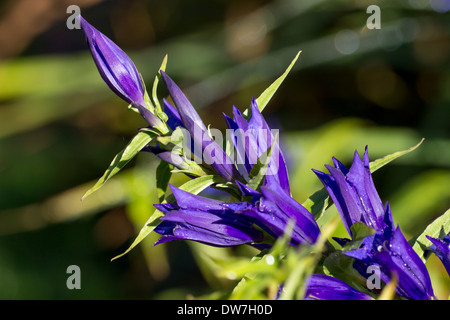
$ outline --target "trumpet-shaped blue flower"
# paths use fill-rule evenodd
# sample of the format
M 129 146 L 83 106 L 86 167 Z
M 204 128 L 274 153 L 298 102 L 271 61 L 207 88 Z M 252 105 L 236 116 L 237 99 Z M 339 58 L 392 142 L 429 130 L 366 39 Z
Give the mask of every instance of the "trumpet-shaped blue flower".
M 351 235 L 350 227 L 356 222 L 361 222 L 375 229 L 380 229 L 384 227 L 385 209 L 375 187 L 370 170 L 368 151 L 366 147 L 362 162 L 356 150 L 351 168 L 347 169 L 339 160 L 333 158 L 334 167 L 326 164 L 325 166 L 331 174 L 326 174 L 317 170 L 313 170 L 324 185 L 337 208 L 347 232 Z
M 333 159 L 334 167 L 327 165 L 330 175 L 314 170 L 322 182 L 333 200 L 351 237 L 351 226 L 357 222 L 362 223 L 374 229 L 375 233 L 365 238 L 358 249 L 344 252 L 348 256 L 356 259 L 354 266 L 362 275 L 367 276 L 365 272 L 369 266 L 377 266 L 381 272 L 381 279 L 386 283 L 390 282 L 394 274 L 398 277 L 397 293 L 405 298 L 417 300 L 432 299 L 434 295 L 429 274 L 423 262 L 409 244 L 399 228 L 395 228 L 389 204 L 383 205 L 374 185 L 370 171 L 368 152 L 366 148 L 362 163 L 356 151 L 352 165 L 349 171 L 338 159 Z M 346 240 L 338 239 L 339 243 L 345 244 Z
M 250 108 L 250 116 L 248 121 L 237 108 L 233 107 L 233 119 L 225 115 L 227 123 L 233 134 L 232 138 L 234 143 L 238 159 L 240 159 L 242 173 L 249 175 L 257 159 L 262 155 L 272 146 L 271 155 L 267 168 L 267 173 L 264 178 L 264 182 L 259 191 L 253 189 L 241 183 L 237 182 L 243 194 L 252 198 L 251 202 L 227 203 L 223 205 L 235 211 L 235 212 L 253 219 L 254 223 L 263 229 L 269 234 L 275 238 L 282 236 L 287 230 L 288 224 L 291 223 L 292 230 L 291 237 L 291 244 L 297 246 L 302 243 L 309 245 L 315 243 L 320 233 L 320 229 L 310 212 L 299 203 L 291 197 L 287 170 L 285 160 L 278 143 L 260 112 L 255 99 L 253 99 Z
M 262 232 L 254 227 L 252 222 L 244 216 L 237 214 L 223 206 L 223 202 L 192 194 L 171 186 L 171 189 L 176 200 L 176 204 L 161 204 L 154 206 L 165 214 L 161 219 L 162 221 L 154 230 L 163 236 L 154 245 L 161 243 L 174 240 L 191 240 L 215 246 L 231 246 L 261 242 L 264 237 Z
M 233 119 L 224 114 L 228 127 L 230 130 L 232 140 L 235 147 L 238 165 L 241 169 L 241 174 L 246 177 L 251 171 L 257 159 L 261 157 L 271 146 L 275 138 L 270 128 L 261 113 L 255 99 L 252 99 L 250 110 L 250 117 L 248 121 L 236 107 L 233 107 Z M 278 141 L 275 141 L 271 151 L 272 156 L 269 160 L 268 168 L 265 179 L 266 183 L 274 179 L 289 195 L 290 191 L 286 163 L 282 152 L 279 145 Z
M 425 265 L 409 244 L 398 226 L 396 229 L 388 232 L 379 230 L 375 234 L 365 238 L 360 248 L 356 250 L 345 252 L 346 255 L 356 259 L 360 266 L 354 266 L 359 270 L 366 270 L 370 266 L 376 266 L 380 271 L 380 279 L 386 283 L 390 282 L 395 274 L 398 280 L 398 284 L 396 290 L 398 294 L 408 299 L 417 300 L 429 300 L 435 298 L 432 287 L 429 275 Z M 362 275 L 367 275 L 363 271 Z
M 311 213 L 291 197 L 289 191 L 289 182 L 283 156 L 277 143 L 273 144 L 274 137 L 259 110 L 254 98 L 251 107 L 251 115 L 248 122 L 235 107 L 233 119 L 226 117 L 230 129 L 241 130 L 242 135 L 233 137 L 247 139 L 242 141 L 233 140 L 238 151 L 242 151 L 240 156 L 247 161 L 243 162 L 247 175 L 251 171 L 253 164 L 247 160 L 252 155 L 261 156 L 271 145 L 278 149 L 275 153 L 277 157 L 274 162 L 269 162 L 268 166 L 279 170 L 264 177 L 264 182 L 259 191 L 252 189 L 239 181 L 235 181 L 244 196 L 252 198 L 251 202 L 226 203 L 191 195 L 193 201 L 184 201 L 185 205 L 180 211 L 179 204 L 175 207 L 168 205 L 155 205 L 162 211 L 168 213 L 162 218 L 163 222 L 158 227 L 156 231 L 164 235 L 161 241 L 186 238 L 217 245 L 233 245 L 233 242 L 220 236 L 220 231 L 224 232 L 223 237 L 229 235 L 230 225 L 227 230 L 217 227 L 227 222 L 226 217 L 230 218 L 241 226 L 246 226 L 245 231 L 252 231 L 252 235 L 258 235 L 253 228 L 248 229 L 248 223 L 256 225 L 274 238 L 282 236 L 287 230 L 288 224 L 292 222 L 291 244 L 296 246 L 302 243 L 311 245 L 317 240 L 320 230 Z M 195 111 L 183 94 L 166 74 L 162 72 L 163 78 L 166 82 L 177 107 L 177 111 L 165 100 L 165 105 L 173 120 L 171 127 L 182 126 L 194 131 L 199 127 L 206 129 Z M 250 241 L 256 242 L 254 237 L 250 238 L 238 236 L 233 238 L 234 243 L 239 244 Z M 211 221 L 219 218 L 221 222 L 211 225 Z M 208 207 L 214 205 L 214 210 Z M 190 196 L 185 194 L 185 199 Z M 180 191 L 176 191 L 179 197 Z M 208 228 L 209 232 L 205 233 Z
M 450 275 L 450 234 L 447 234 L 443 239 L 435 238 L 428 236 L 426 237 L 434 244 L 428 249 L 430 250 L 441 260 L 449 275 Z

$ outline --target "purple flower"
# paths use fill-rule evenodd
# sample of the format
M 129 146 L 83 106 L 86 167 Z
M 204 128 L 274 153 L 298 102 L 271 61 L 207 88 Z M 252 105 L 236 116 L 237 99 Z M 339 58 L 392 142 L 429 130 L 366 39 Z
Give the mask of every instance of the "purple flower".
M 203 159 L 208 164 L 221 176 L 228 181 L 233 181 L 240 178 L 240 176 L 233 162 L 223 149 L 209 135 L 206 127 L 195 109 L 178 86 L 175 83 L 165 72 L 160 70 L 162 77 L 175 104 L 177 113 L 173 112 L 174 110 L 170 109 L 170 105 L 165 101 L 165 108 L 172 111 L 172 115 L 173 125 L 179 125 L 181 120 L 182 125 L 190 134 L 195 144 L 200 148 L 203 153 Z
M 250 108 L 250 118 L 246 119 L 237 108 L 233 107 L 233 119 L 225 115 L 228 126 L 232 133 L 232 138 L 240 165 L 241 173 L 244 177 L 249 175 L 258 158 L 262 155 L 273 145 L 268 165 L 268 171 L 264 178 L 264 183 L 257 191 L 237 181 L 243 195 L 252 198 L 251 202 L 227 203 L 223 205 L 233 210 L 237 213 L 251 218 L 256 224 L 274 238 L 282 236 L 287 230 L 288 224 L 292 223 L 291 245 L 297 246 L 301 244 L 311 245 L 315 243 L 320 233 L 320 229 L 310 212 L 299 203 L 291 197 L 286 164 L 278 143 L 275 138 L 260 111 L 254 98 Z
M 377 229 L 383 228 L 385 224 L 385 209 L 374 185 L 369 166 L 369 159 L 367 146 L 363 158 L 362 162 L 356 150 L 353 162 L 349 170 L 340 162 L 337 159 L 333 158 L 334 167 L 326 164 L 325 166 L 331 174 L 326 174 L 317 170 L 313 170 L 324 185 L 337 208 L 347 231 L 351 236 L 350 227 L 356 222 L 361 222 L 372 228 Z
M 243 176 L 248 176 L 257 159 L 261 157 L 268 149 L 272 144 L 274 137 L 270 128 L 259 110 L 255 99 L 253 99 L 250 108 L 251 113 L 248 122 L 244 117 L 240 111 L 235 107 L 233 107 L 233 119 L 224 114 L 235 147 L 238 165 Z M 266 181 L 275 180 L 288 194 L 290 191 L 286 163 L 280 149 L 278 141 L 275 141 L 274 145 L 271 151 L 271 158 L 269 159 L 268 170 L 266 174 Z
M 309 277 L 304 300 L 371 300 L 372 298 L 368 295 L 362 292 L 356 290 L 344 282 L 336 278 L 327 275 L 321 274 L 313 274 Z
M 435 298 L 432 287 L 429 275 L 425 265 L 409 244 L 398 227 L 394 230 L 379 230 L 374 234 L 365 238 L 359 249 L 346 252 L 344 254 L 356 259 L 359 264 L 357 267 L 361 272 L 363 265 L 366 271 L 369 266 L 374 266 L 378 268 L 380 272 L 380 277 L 383 282 L 390 283 L 394 273 L 398 280 L 396 291 L 398 294 L 408 299 L 417 300 L 429 300 Z M 365 275 L 363 271 L 361 274 Z
M 431 251 L 436 254 L 436 255 L 442 262 L 447 271 L 447 272 L 450 276 L 450 234 L 447 234 L 443 239 L 435 238 L 429 236 L 425 236 L 434 244 L 428 249 Z
M 261 187 L 261 192 L 253 190 L 238 182 L 238 185 L 241 189 L 244 195 L 252 197 L 252 202 L 230 203 L 225 203 L 222 205 L 232 210 L 237 214 L 248 217 L 258 226 L 275 238 L 281 237 L 287 230 L 288 223 L 292 223 L 291 245 L 297 246 L 301 244 L 311 245 L 315 243 L 320 233 L 320 229 L 310 212 L 294 199 L 275 181 L 271 181 Z
M 177 127 L 184 127 L 183 123 L 179 114 L 176 108 L 165 99 L 163 99 L 164 107 L 164 111 L 168 117 L 167 124 L 168 125 L 170 129 L 174 131 Z
M 165 214 L 161 219 L 162 221 L 154 230 L 163 236 L 154 245 L 161 243 L 174 240 L 192 240 L 214 246 L 231 246 L 261 242 L 264 237 L 262 232 L 254 227 L 252 223 L 244 216 L 236 214 L 232 211 L 223 206 L 223 202 L 188 193 L 170 185 L 177 204 L 161 204 L 154 206 Z
M 356 259 L 354 266 L 363 276 L 367 276 L 366 270 L 370 266 L 379 267 L 381 280 L 386 283 L 390 282 L 394 273 L 398 278 L 397 293 L 404 297 L 415 300 L 432 299 L 434 296 L 429 275 L 423 262 L 407 241 L 399 228 L 395 228 L 389 204 L 383 205 L 374 186 L 369 166 L 367 146 L 362 161 L 356 151 L 352 165 L 349 171 L 338 159 L 333 158 L 334 167 L 327 165 L 330 175 L 314 170 L 324 185 L 335 204 L 349 234 L 353 237 L 351 227 L 355 223 L 362 223 L 374 229 L 375 233 L 365 238 L 357 249 L 349 251 L 345 249 L 345 244 L 350 241 L 343 239 L 336 239 L 344 248 L 344 254 Z
M 134 64 L 124 51 L 118 47 L 115 43 L 87 22 L 83 17 L 79 16 L 82 28 L 86 37 L 89 49 L 99 72 L 102 78 L 114 93 L 127 102 L 137 108 L 146 121 L 153 127 L 162 128 L 163 126 L 162 121 L 158 118 L 145 107 L 145 92 L 140 75 Z

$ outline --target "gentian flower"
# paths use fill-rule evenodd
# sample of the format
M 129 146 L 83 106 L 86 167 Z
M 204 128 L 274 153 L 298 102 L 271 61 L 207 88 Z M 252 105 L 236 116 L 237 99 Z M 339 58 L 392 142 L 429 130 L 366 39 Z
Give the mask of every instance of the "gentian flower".
M 206 127 L 195 109 L 178 86 L 175 83 L 165 72 L 161 70 L 161 74 L 176 107 L 177 113 L 173 113 L 174 115 L 173 120 L 177 123 L 182 122 L 184 128 L 189 132 L 194 143 L 199 147 L 203 154 L 204 161 L 208 164 L 221 176 L 228 181 L 233 181 L 240 178 L 240 176 L 233 162 L 223 149 L 209 135 Z M 165 101 L 166 109 L 169 104 Z
M 368 152 L 366 148 L 362 163 L 356 151 L 352 165 L 349 171 L 338 159 L 333 158 L 334 167 L 327 165 L 330 174 L 326 174 L 316 170 L 314 171 L 322 182 L 333 200 L 348 232 L 352 237 L 351 226 L 357 222 L 362 223 L 374 229 L 375 233 L 365 238 L 358 249 L 342 252 L 346 255 L 356 259 L 354 266 L 363 276 L 367 276 L 366 270 L 370 266 L 377 266 L 380 271 L 380 278 L 386 283 L 390 282 L 394 273 L 398 278 L 398 284 L 396 290 L 398 294 L 409 299 L 420 300 L 434 298 L 430 277 L 423 262 L 409 244 L 399 228 L 395 228 L 389 204 L 383 205 L 374 185 L 369 166 Z M 336 239 L 345 248 L 346 239 Z
M 192 240 L 214 246 L 231 246 L 256 243 L 262 241 L 264 237 L 262 232 L 254 227 L 251 221 L 244 216 L 236 214 L 223 206 L 223 202 L 188 193 L 175 187 L 170 186 L 176 200 L 176 204 L 159 204 L 154 206 L 165 214 L 161 219 L 163 221 L 153 230 L 163 236 L 154 245 L 165 242 L 175 240 Z
M 228 126 L 232 133 L 237 156 L 241 160 L 243 175 L 250 173 L 255 163 L 250 158 L 258 159 L 272 145 L 272 154 L 268 164 L 268 171 L 273 170 L 265 175 L 263 184 L 258 192 L 238 181 L 236 182 L 243 195 L 251 198 L 251 202 L 229 203 L 222 204 L 241 215 L 251 218 L 254 223 L 276 239 L 286 233 L 288 224 L 292 223 L 291 245 L 297 246 L 301 244 L 311 245 L 315 243 L 320 233 L 320 229 L 310 212 L 299 203 L 291 197 L 287 170 L 284 158 L 277 141 L 273 142 L 274 137 L 267 123 L 260 112 L 255 99 L 253 99 L 250 108 L 251 113 L 248 122 L 237 108 L 233 107 L 233 119 L 225 115 Z
M 112 91 L 121 98 L 136 108 L 147 122 L 153 127 L 161 129 L 164 128 L 164 123 L 148 109 L 146 107 L 145 96 L 145 92 L 141 77 L 134 64 L 127 54 L 111 40 L 87 22 L 83 17 L 79 16 L 81 26 L 85 34 L 89 49 L 99 72 L 102 78 Z
M 431 251 L 436 254 L 436 255 L 442 262 L 447 271 L 447 272 L 450 276 L 450 234 L 447 234 L 443 239 L 435 238 L 429 236 L 425 236 L 434 244 L 428 249 Z
M 330 174 L 326 174 L 317 170 L 313 170 L 324 185 L 337 208 L 347 232 L 351 235 L 350 227 L 356 222 L 361 222 L 375 229 L 380 229 L 384 227 L 385 209 L 374 185 L 369 165 L 369 160 L 368 151 L 366 147 L 362 162 L 356 150 L 355 152 L 353 162 L 349 171 L 338 159 L 333 158 L 334 167 L 329 165 L 324 166 L 329 170 Z
M 304 300 L 371 300 L 372 298 L 367 294 L 356 290 L 344 282 L 336 278 L 327 275 L 321 274 L 312 274 L 309 278 L 307 282 L 307 287 Z
M 262 115 L 254 98 L 253 97 L 250 108 L 250 117 L 248 122 L 244 117 L 240 111 L 235 107 L 233 107 L 233 119 L 224 115 L 232 136 L 231 137 L 234 144 L 238 161 L 238 165 L 241 169 L 241 175 L 248 176 L 257 159 L 261 157 L 271 146 L 274 138 L 270 128 Z M 266 175 L 266 181 L 275 180 L 282 188 L 286 193 L 290 193 L 287 169 L 285 160 L 280 148 L 278 141 L 275 141 L 271 153 L 271 157 L 269 160 L 268 169 Z
M 390 282 L 394 273 L 398 279 L 396 292 L 400 295 L 408 299 L 417 300 L 429 300 L 435 298 L 432 287 L 429 275 L 425 265 L 409 244 L 405 238 L 399 227 L 391 232 L 384 232 L 380 230 L 374 234 L 365 238 L 360 248 L 355 250 L 344 252 L 344 254 L 357 260 L 355 267 L 363 276 L 367 275 L 365 272 L 369 266 L 376 266 L 380 272 L 379 274 L 382 281 L 386 283 Z
M 259 191 L 254 190 L 239 181 L 235 181 L 243 196 L 252 198 L 251 202 L 240 202 L 234 203 L 222 202 L 184 193 L 184 197 L 180 197 L 183 193 L 175 188 L 178 205 L 154 205 L 167 215 L 160 219 L 164 221 L 155 230 L 163 235 L 160 241 L 187 238 L 188 232 L 190 239 L 215 245 L 229 245 L 245 243 L 249 241 L 256 242 L 254 237 L 236 237 L 232 240 L 220 238 L 218 226 L 226 224 L 231 221 L 238 224 L 253 235 L 258 235 L 250 225 L 254 224 L 261 228 L 274 238 L 278 238 L 286 232 L 288 223 L 292 223 L 291 244 L 297 246 L 302 243 L 310 245 L 315 243 L 320 233 L 320 229 L 310 212 L 290 196 L 287 172 L 281 151 L 277 149 L 277 168 L 281 165 L 281 169 L 273 174 L 264 177 L 264 182 Z M 267 124 L 262 116 L 254 99 L 251 106 L 251 115 L 248 122 L 235 107 L 233 119 L 226 117 L 230 129 L 240 129 L 245 133 L 252 129 L 245 142 L 236 142 L 236 149 L 242 151 L 243 158 L 248 159 L 252 153 L 259 156 L 271 146 L 274 138 Z M 200 118 L 181 91 L 166 74 L 162 72 L 163 78 L 166 82 L 176 105 L 177 109 L 164 100 L 165 107 L 173 122 L 170 126 L 172 130 L 179 125 L 194 131 L 199 128 L 206 129 Z M 246 172 L 250 173 L 253 164 L 246 160 Z M 256 130 L 261 130 L 263 135 L 256 137 Z M 220 229 L 224 233 L 222 237 L 229 235 L 228 231 Z M 221 220 L 211 227 L 211 221 Z M 180 200 L 186 205 L 180 209 Z M 189 196 L 191 201 L 182 201 Z M 274 143 L 274 147 L 279 149 L 278 143 Z M 235 225 L 228 225 L 229 229 Z

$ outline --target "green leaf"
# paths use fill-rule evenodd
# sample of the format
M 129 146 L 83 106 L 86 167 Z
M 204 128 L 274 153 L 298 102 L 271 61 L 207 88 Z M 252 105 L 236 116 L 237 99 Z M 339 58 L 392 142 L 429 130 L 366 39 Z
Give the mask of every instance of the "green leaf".
M 256 100 L 256 102 L 260 111 L 261 112 L 262 112 L 269 102 L 286 77 L 287 76 L 297 60 L 301 52 L 302 51 L 299 51 L 291 63 L 282 75 L 273 82 L 269 87 L 265 89 L 262 93 Z M 248 116 L 248 109 L 243 112 L 244 116 Z
M 426 138 L 422 138 L 420 142 L 416 145 L 406 150 L 396 152 L 379 159 L 376 160 L 370 163 L 370 169 L 372 173 L 392 161 L 404 155 L 413 151 L 419 147 L 425 139 Z
M 327 209 L 331 206 L 332 203 L 329 197 L 328 193 L 324 187 L 311 196 L 301 204 L 310 211 L 316 220 L 320 224 L 324 221 L 326 221 L 329 217 L 326 216 Z M 423 138 L 419 143 L 412 147 L 406 150 L 396 152 L 374 161 L 370 162 L 370 169 L 372 173 L 394 160 L 413 151 L 419 147 L 424 140 Z
M 327 190 L 323 188 L 317 191 L 312 195 L 304 202 L 301 204 L 309 211 L 310 211 L 314 218 L 317 220 L 323 215 L 330 205 L 329 202 L 329 196 Z
M 426 228 L 419 236 L 409 242 L 413 242 L 412 246 L 415 251 L 424 262 L 426 262 L 425 251 L 428 247 L 432 245 L 432 242 L 425 237 L 428 236 L 435 238 L 441 238 L 446 235 L 450 233 L 450 208 L 445 213 L 436 219 L 430 224 Z
M 120 152 L 116 155 L 103 175 L 96 183 L 96 184 L 83 195 L 82 200 L 100 188 L 110 179 L 116 174 L 135 156 L 155 137 L 154 133 L 147 131 L 141 131 L 132 139 L 125 149 Z
M 375 233 L 375 229 L 372 228 L 361 222 L 355 222 L 350 228 L 351 234 L 352 234 L 351 238 L 355 241 L 362 240 L 368 236 L 369 236 Z
M 223 183 L 226 181 L 224 179 L 218 176 L 214 175 L 209 175 L 190 180 L 178 188 L 193 194 L 197 194 L 199 193 L 208 187 L 216 183 Z M 111 259 L 111 261 L 117 259 L 121 257 L 129 252 L 144 239 L 148 235 L 152 232 L 159 222 L 159 218 L 165 215 L 160 211 L 155 209 L 153 213 L 149 218 L 141 229 L 138 235 L 134 241 L 127 250 L 123 253 Z M 170 194 L 163 203 L 174 203 L 175 201 L 173 194 Z
M 299 51 L 293 60 L 284 73 L 269 86 L 256 100 L 259 109 L 261 113 L 277 90 L 291 70 L 298 58 L 301 52 L 302 51 Z

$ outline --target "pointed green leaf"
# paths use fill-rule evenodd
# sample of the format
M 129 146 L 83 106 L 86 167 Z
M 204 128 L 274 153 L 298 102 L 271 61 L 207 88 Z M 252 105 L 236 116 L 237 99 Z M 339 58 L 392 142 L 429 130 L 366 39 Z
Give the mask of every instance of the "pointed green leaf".
M 208 187 L 216 183 L 225 183 L 224 179 L 218 176 L 214 175 L 209 175 L 190 180 L 178 188 L 193 194 L 197 194 L 199 193 Z M 159 218 L 165 215 L 160 211 L 155 209 L 153 213 L 142 228 L 134 241 L 127 250 L 123 253 L 111 259 L 113 260 L 118 259 L 129 252 L 144 239 L 148 235 L 152 232 L 159 222 Z M 166 198 L 166 200 L 162 203 L 173 203 L 175 199 L 172 194 Z
M 141 131 L 133 138 L 124 150 L 117 154 L 103 175 L 96 183 L 93 187 L 86 192 L 82 198 L 83 200 L 88 196 L 100 188 L 110 179 L 116 174 L 135 156 L 156 136 L 152 133 L 147 131 Z
M 299 51 L 291 63 L 282 75 L 273 82 L 269 87 L 265 89 L 262 93 L 256 100 L 256 102 L 260 111 L 262 112 L 269 102 L 284 80 L 289 73 L 292 68 L 297 60 L 301 52 L 302 51 Z M 248 109 L 243 112 L 244 116 L 248 116 Z
M 370 169 L 372 173 L 392 161 L 404 155 L 413 151 L 419 147 L 425 139 L 423 137 L 420 142 L 416 145 L 406 150 L 396 152 L 379 159 L 376 160 L 370 163 Z
M 260 111 L 261 111 L 261 113 L 277 90 L 291 70 L 298 58 L 301 52 L 302 51 L 299 51 L 291 63 L 282 75 L 271 84 L 256 100 L 258 106 Z
M 409 242 L 413 242 L 413 248 L 415 251 L 424 262 L 427 260 L 424 254 L 426 249 L 432 245 L 432 242 L 425 237 L 428 236 L 435 238 L 441 238 L 446 235 L 450 233 L 450 208 L 445 213 L 436 219 L 430 224 L 426 228 L 419 236 L 411 241 Z

